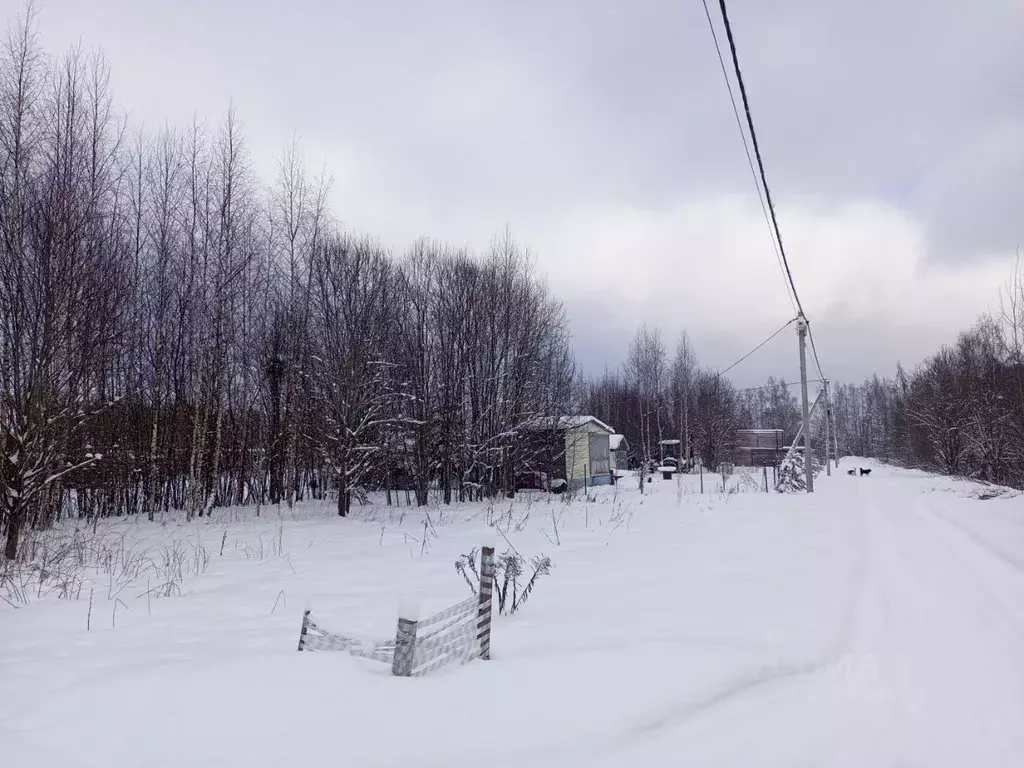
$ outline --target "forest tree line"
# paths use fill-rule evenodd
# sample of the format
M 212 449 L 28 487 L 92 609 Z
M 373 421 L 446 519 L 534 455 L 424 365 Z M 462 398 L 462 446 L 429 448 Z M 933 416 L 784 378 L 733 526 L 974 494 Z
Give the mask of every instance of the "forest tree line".
M 661 440 L 679 440 L 682 456 L 688 459 L 698 458 L 705 467 L 713 468 L 732 460 L 736 429 L 782 429 L 791 439 L 799 427 L 801 416 L 795 388 L 783 379 L 769 378 L 764 385 L 739 389 L 715 369 L 701 366 L 688 334 L 683 331 L 670 357 L 660 329 L 642 324 L 630 342 L 623 365 L 585 382 L 581 398 L 584 411 L 601 419 L 626 437 L 634 463 L 661 461 Z
M 840 449 L 850 454 L 875 457 L 890 462 L 1024 489 L 1024 281 L 1017 273 L 1003 290 L 999 311 L 981 316 L 975 325 L 908 373 L 900 366 L 892 378 L 873 377 L 861 384 L 835 387 L 833 409 Z
M 736 428 L 780 428 L 791 438 L 800 424 L 800 411 L 793 383 L 772 379 L 762 386 L 739 390 L 715 370 L 701 366 L 685 333 L 670 354 L 658 329 L 640 326 L 621 369 L 583 380 L 575 368 L 567 317 L 520 244 L 506 231 L 480 256 L 423 239 L 396 257 L 377 242 L 344 229 L 329 209 L 330 179 L 307 173 L 297 145 L 284 149 L 270 184 L 257 177 L 234 111 L 212 127 L 199 123 L 149 132 L 135 129 L 115 105 L 104 58 L 77 48 L 54 60 L 41 49 L 32 5 L 9 29 L 0 51 L 0 525 L 5 557 L 14 558 L 25 527 L 46 527 L 66 516 L 154 515 L 173 509 L 199 516 L 227 504 L 292 504 L 304 498 L 334 498 L 342 516 L 366 489 L 401 490 L 422 506 L 433 492 L 445 503 L 511 492 L 532 461 L 515 430 L 539 417 L 588 412 L 626 434 L 635 460 L 659 459 L 659 440 L 679 439 L 685 456 L 700 456 L 707 467 L 729 459 Z M 840 451 L 1024 487 L 1024 288 L 1018 279 L 1006 293 L 1002 312 L 985 319 L 910 373 L 833 388 L 832 411 Z
M 567 412 L 576 372 L 565 313 L 535 272 L 529 255 L 507 231 L 481 256 L 423 240 L 395 258 L 378 243 L 344 230 L 328 210 L 329 180 L 306 172 L 297 146 L 284 150 L 272 184 L 256 177 L 238 117 L 231 111 L 213 129 L 199 123 L 150 133 L 135 129 L 114 104 L 105 59 L 77 48 L 53 61 L 40 49 L 32 6 L 10 27 L 0 54 L 0 530 L 7 558 L 15 558 L 24 528 L 48 526 L 65 516 L 146 515 L 177 508 L 201 516 L 217 505 L 286 503 L 335 495 L 340 515 L 365 488 L 401 485 L 422 505 L 430 488 L 448 502 L 509 489 L 518 462 L 514 428 L 530 418 Z
M 1024 489 L 1024 276 L 1017 271 L 1002 291 L 999 311 L 981 316 L 974 325 L 909 372 L 898 363 L 894 377 L 873 376 L 861 383 L 831 384 L 831 427 L 838 454 L 878 458 L 887 462 Z M 680 439 L 684 456 L 699 457 L 708 468 L 728 460 L 737 429 L 783 429 L 787 445 L 795 438 L 802 420 L 797 387 L 781 379 L 769 378 L 764 385 L 739 390 L 714 370 L 700 367 L 685 331 L 672 357 L 668 357 L 659 329 L 638 328 L 621 369 L 608 371 L 586 383 L 582 399 L 585 409 L 626 435 L 636 460 L 660 459 L 659 441 Z M 822 464 L 825 457 L 825 407 L 812 414 L 812 447 Z M 817 384 L 812 382 L 809 398 L 815 399 Z

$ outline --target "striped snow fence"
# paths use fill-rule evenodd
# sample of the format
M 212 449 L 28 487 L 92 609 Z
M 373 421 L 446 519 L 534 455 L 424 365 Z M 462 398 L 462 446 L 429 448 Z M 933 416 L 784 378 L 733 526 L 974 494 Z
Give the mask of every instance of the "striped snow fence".
M 491 612 L 495 564 L 493 547 L 483 547 L 481 551 L 480 581 L 478 594 L 424 619 L 419 619 L 414 606 L 401 606 L 394 640 L 368 646 L 358 641 L 326 632 L 312 620 L 309 609 L 305 611 L 298 646 L 298 651 L 344 651 L 356 656 L 390 664 L 394 676 L 408 677 L 425 675 L 451 663 L 465 664 L 475 658 L 490 659 Z

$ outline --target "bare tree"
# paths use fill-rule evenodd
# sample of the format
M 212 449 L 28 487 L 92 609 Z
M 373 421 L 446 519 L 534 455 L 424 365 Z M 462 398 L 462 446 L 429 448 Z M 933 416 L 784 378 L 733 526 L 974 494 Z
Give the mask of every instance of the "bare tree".
M 481 257 L 439 245 L 420 245 L 399 265 L 372 242 L 336 232 L 327 209 L 329 179 L 308 176 L 296 141 L 284 151 L 273 188 L 263 189 L 251 168 L 240 121 L 232 109 L 214 131 L 196 123 L 184 130 L 133 131 L 113 104 L 106 63 L 76 49 L 50 67 L 36 42 L 35 7 L 30 3 L 0 49 L 0 366 L 0 432 L 3 460 L 0 531 L 13 558 L 25 525 L 47 526 L 66 516 L 83 517 L 185 510 L 187 516 L 208 514 L 217 505 L 324 499 L 336 483 L 339 513 L 347 514 L 354 494 L 391 483 L 393 462 L 415 477 L 417 501 L 425 505 L 430 487 L 440 487 L 448 502 L 514 490 L 516 473 L 538 463 L 519 427 L 535 418 L 560 416 L 572 401 L 575 370 L 565 312 L 536 274 L 529 254 L 506 230 Z
M 665 349 L 661 339 L 660 331 L 656 328 L 650 329 L 646 324 L 642 324 L 631 342 L 625 366 L 626 378 L 637 391 L 639 404 L 639 447 L 644 464 L 659 456 L 658 443 L 662 439 L 661 418 L 664 401 L 666 378 L 666 366 Z
M 692 456 L 690 425 L 693 386 L 697 365 L 697 359 L 688 335 L 684 329 L 677 343 L 675 356 L 670 369 L 670 384 L 671 400 L 675 422 L 682 447 L 682 462 L 687 463 Z
M 391 341 L 390 311 L 394 301 L 396 284 L 391 264 L 379 247 L 368 241 L 356 241 L 337 235 L 326 239 L 314 254 L 311 279 L 313 296 L 312 332 L 315 336 L 317 353 L 312 356 L 311 374 L 314 392 L 323 409 L 323 421 L 317 437 L 322 455 L 332 468 L 337 481 L 339 517 L 348 515 L 352 493 L 361 489 L 363 479 L 370 474 L 380 457 L 379 432 L 393 419 L 395 390 L 391 367 L 385 356 Z
M 114 162 L 120 137 L 105 88 L 106 77 L 103 62 L 94 59 L 92 70 L 76 50 L 63 59 L 53 74 L 49 91 L 38 104 L 26 101 L 36 59 L 31 14 L 8 40 L 6 58 L 16 74 L 5 79 L 15 90 L 3 100 L 10 106 L 4 133 L 12 138 L 4 194 L 3 286 L 0 290 L 0 314 L 3 324 L 3 427 L 5 438 L 4 504 L 7 533 L 5 557 L 16 558 L 21 529 L 32 516 L 39 525 L 57 518 L 62 477 L 97 460 L 95 454 L 70 455 L 89 416 L 106 398 L 109 369 L 100 367 L 119 327 L 122 266 L 129 253 L 120 233 L 99 215 L 102 205 L 115 204 L 119 180 Z M 23 140 L 30 132 L 35 136 L 31 148 Z M 30 120 L 36 121 L 31 132 L 26 129 Z
M 713 469 L 726 459 L 734 437 L 736 426 L 736 394 L 734 388 L 725 378 L 712 371 L 701 371 L 696 374 L 694 388 L 696 447 L 704 466 Z

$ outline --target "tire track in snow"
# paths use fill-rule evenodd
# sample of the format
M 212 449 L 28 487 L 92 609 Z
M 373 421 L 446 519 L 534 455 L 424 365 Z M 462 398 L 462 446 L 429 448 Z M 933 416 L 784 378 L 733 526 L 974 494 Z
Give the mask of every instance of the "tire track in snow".
M 893 586 L 900 583 L 902 569 L 906 566 L 900 555 L 895 534 L 878 505 L 873 500 L 865 505 L 864 515 L 873 532 L 874 549 L 873 558 L 876 570 L 876 586 L 880 623 L 874 648 L 868 650 L 869 655 L 880 649 L 885 678 L 881 684 L 886 693 L 887 710 L 893 715 L 889 729 L 889 744 L 891 761 L 901 764 L 908 761 L 911 747 L 907 739 L 911 722 L 910 705 L 912 685 L 901 657 L 909 651 L 899 646 L 897 629 L 900 615 Z
M 493 765 L 516 766 L 528 764 L 538 766 L 559 766 L 591 763 L 592 759 L 635 747 L 646 738 L 674 731 L 690 724 L 701 717 L 734 703 L 745 702 L 748 694 L 769 690 L 823 673 L 837 663 L 826 659 L 803 665 L 775 665 L 771 668 L 763 667 L 746 674 L 737 676 L 720 690 L 709 696 L 695 700 L 691 696 L 672 704 L 653 717 L 647 716 L 625 729 L 603 738 L 581 737 L 569 741 L 563 740 L 533 745 L 526 749 L 505 752 Z M 436 765 L 450 765 L 450 760 Z M 583 755 L 590 755 L 586 760 L 581 760 Z
M 1019 559 L 996 547 L 983 537 L 960 522 L 946 515 L 933 510 L 927 510 L 927 514 L 956 530 L 977 547 L 1001 562 L 1024 577 L 1024 559 Z
M 979 608 L 975 600 L 965 604 L 961 601 L 974 589 L 951 601 L 940 585 L 932 582 L 915 566 L 926 553 L 942 561 L 952 545 L 927 519 L 904 515 L 896 520 L 875 502 L 874 493 L 862 493 L 857 489 L 854 512 L 864 523 L 864 537 L 860 550 L 864 561 L 860 594 L 846 645 L 814 663 L 780 666 L 771 674 L 750 674 L 708 699 L 668 711 L 625 734 L 627 747 L 629 740 L 694 725 L 700 717 L 741 701 L 749 712 L 760 712 L 754 698 L 760 694 L 767 706 L 774 699 L 788 703 L 801 693 L 810 692 L 814 701 L 832 705 L 832 742 L 819 736 L 817 747 L 825 763 L 839 755 L 865 758 L 865 764 L 903 764 L 929 752 L 933 724 L 919 714 L 922 697 L 919 685 L 922 675 L 942 679 L 941 670 L 915 663 L 922 646 L 919 620 L 934 611 L 932 618 L 964 617 L 963 608 Z M 975 563 L 954 547 L 957 574 L 968 569 L 973 575 L 968 581 L 986 589 L 997 602 L 983 601 L 983 609 L 1006 628 L 1018 630 L 1018 614 L 986 580 Z M 845 664 L 854 688 L 846 693 L 830 689 L 835 681 L 828 673 L 838 664 Z M 962 634 L 973 637 L 979 648 L 998 649 L 969 622 Z M 939 610 L 926 608 L 915 616 L 907 608 L 919 598 L 927 596 Z M 810 688 L 798 688 L 783 697 L 780 687 L 803 679 L 809 681 Z M 923 522 L 934 535 L 924 537 L 907 526 L 915 521 Z M 941 647 L 962 648 L 960 636 L 939 639 Z M 792 717 L 792 713 L 776 713 L 765 707 L 765 717 Z M 900 541 L 918 540 L 919 545 L 905 552 Z M 998 738 L 998 725 L 991 733 Z M 735 735 L 743 737 L 742 727 Z
M 1011 672 L 1020 642 L 1021 626 L 1015 611 L 1009 611 L 978 569 L 976 560 L 963 552 L 971 544 L 913 503 L 908 510 L 903 508 L 876 515 L 891 544 L 888 569 L 888 590 L 900 611 L 894 613 L 892 640 L 897 651 L 894 682 L 898 683 L 906 724 L 901 735 L 905 762 L 916 765 L 1016 765 L 1019 761 L 1006 761 L 1015 748 L 1013 734 L 1020 732 L 1021 714 L 1020 697 Z
M 821 677 L 823 687 L 831 688 L 834 673 L 839 669 L 844 658 L 849 657 L 868 596 L 869 587 L 868 568 L 870 531 L 862 515 L 858 515 L 859 545 L 853 573 L 852 586 L 844 603 L 848 606 L 833 643 L 816 658 L 800 663 L 769 661 L 753 669 L 741 672 L 725 682 L 718 690 L 695 700 L 693 691 L 687 691 L 655 712 L 635 717 L 632 723 L 604 738 L 568 743 L 564 741 L 533 746 L 527 750 L 503 756 L 502 765 L 519 765 L 527 762 L 543 764 L 564 764 L 563 759 L 579 762 L 582 753 L 602 756 L 636 747 L 642 740 L 690 726 L 704 716 L 719 712 L 723 707 L 749 705 L 752 697 L 768 695 L 781 687 Z M 764 707 L 767 714 L 787 714 L 781 710 Z
M 100 768 L 100 763 L 90 756 L 83 754 L 81 750 L 58 749 L 45 742 L 34 739 L 23 730 L 0 721 L 0 740 L 5 760 L 5 765 L 31 766 L 31 768 L 65 768 L 70 765 L 75 765 L 90 768 Z M 28 748 L 28 752 L 18 752 L 22 748 Z M 104 768 L 110 765 L 105 763 Z
M 825 650 L 821 656 L 803 663 L 771 662 L 734 678 L 715 693 L 702 699 L 695 701 L 688 697 L 664 709 L 656 716 L 634 725 L 615 738 L 612 747 L 627 745 L 645 735 L 665 730 L 671 726 L 683 723 L 709 711 L 762 689 L 805 678 L 820 676 L 837 668 L 845 657 L 849 657 L 860 618 L 861 608 L 867 598 L 869 584 L 868 569 L 870 533 L 862 518 L 860 526 L 860 541 L 855 583 L 851 596 L 846 602 L 850 606 L 833 645 Z
M 1002 570 L 1011 572 L 1017 576 L 1024 576 L 1024 571 L 1016 567 L 1014 560 L 984 543 L 962 526 L 923 506 L 915 507 L 915 514 L 927 522 L 950 547 L 957 552 L 957 556 L 988 596 L 1000 609 L 993 614 L 1000 616 L 1005 624 L 1012 627 L 1017 634 L 1024 635 L 1024 613 L 1018 600 L 1005 593 L 1008 585 L 985 574 L 983 563 L 996 563 Z

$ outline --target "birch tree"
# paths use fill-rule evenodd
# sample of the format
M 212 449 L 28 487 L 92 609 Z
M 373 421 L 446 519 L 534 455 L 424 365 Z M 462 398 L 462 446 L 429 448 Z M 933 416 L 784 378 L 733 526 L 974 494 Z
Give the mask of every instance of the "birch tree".
M 363 479 L 371 473 L 380 457 L 379 432 L 393 418 L 395 393 L 393 377 L 386 351 L 391 343 L 392 326 L 390 319 L 396 284 L 390 262 L 380 248 L 370 241 L 355 241 L 343 235 L 335 235 L 326 239 L 314 254 L 311 279 L 313 297 L 311 330 L 316 342 L 311 365 L 312 387 L 323 414 L 318 433 L 318 443 L 324 460 L 332 469 L 337 485 L 337 510 L 339 516 L 346 516 L 350 510 L 352 494 L 361 490 Z

